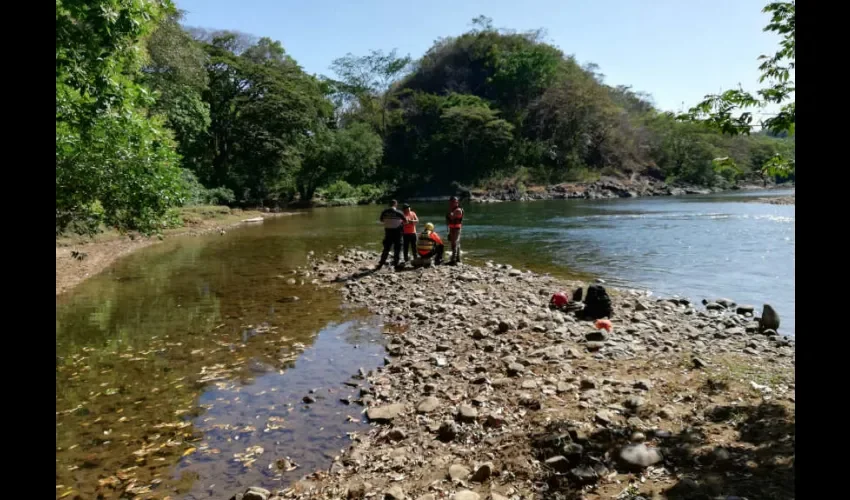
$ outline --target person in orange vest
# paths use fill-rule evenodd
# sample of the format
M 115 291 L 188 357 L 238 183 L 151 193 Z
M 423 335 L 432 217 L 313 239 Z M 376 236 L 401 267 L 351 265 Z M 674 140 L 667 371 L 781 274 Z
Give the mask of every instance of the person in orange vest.
M 444 253 L 444 246 L 441 238 L 434 230 L 434 225 L 426 222 L 424 231 L 418 235 L 416 248 L 417 256 L 413 261 L 413 267 L 429 266 L 431 263 L 431 258 L 434 258 L 434 265 L 441 265 Z
M 449 231 L 449 240 L 451 244 L 452 254 L 449 264 L 453 265 L 461 262 L 461 257 L 460 240 L 464 211 L 459 205 L 458 197 L 452 196 L 449 202 L 449 211 L 446 216 L 446 221 Z
M 409 204 L 405 203 L 403 206 L 403 212 L 407 220 L 403 227 L 403 251 L 404 263 L 408 262 L 409 251 L 415 257 L 414 253 L 417 243 L 416 223 L 419 222 L 417 214 L 413 211 L 411 209 Z

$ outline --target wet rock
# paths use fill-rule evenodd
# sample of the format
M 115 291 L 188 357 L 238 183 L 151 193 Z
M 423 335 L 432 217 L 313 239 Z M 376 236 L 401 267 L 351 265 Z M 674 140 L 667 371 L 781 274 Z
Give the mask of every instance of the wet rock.
M 755 309 L 755 307 L 751 305 L 739 305 L 736 310 L 736 313 L 740 315 L 753 314 Z
M 722 305 L 718 303 L 714 302 L 709 302 L 705 304 L 706 309 L 709 310 L 719 311 L 720 310 L 725 310 L 726 308 Z
M 367 418 L 371 421 L 378 423 L 389 423 L 403 412 L 405 404 L 397 403 L 375 407 L 371 407 L 366 411 Z
M 421 401 L 417 406 L 417 412 L 422 413 L 429 413 L 435 411 L 439 407 L 440 403 L 439 399 L 433 396 L 428 396 Z
M 455 481 L 465 481 L 471 475 L 471 471 L 467 468 L 459 464 L 453 464 L 449 466 L 448 473 L 448 479 Z
M 316 400 L 313 396 L 307 395 L 303 397 L 302 400 L 305 404 L 311 404 L 316 402 Z
M 472 476 L 471 481 L 475 482 L 482 483 L 486 482 L 491 476 L 493 472 L 494 468 L 493 463 L 485 463 L 480 465 Z
M 760 328 L 762 331 L 770 329 L 771 330 L 778 330 L 780 325 L 780 316 L 770 304 L 764 304 L 763 309 L 759 323 Z
M 657 449 L 649 447 L 643 444 L 635 444 L 624 447 L 620 452 L 619 457 L 624 464 L 635 467 L 644 468 L 655 464 L 663 460 L 663 457 Z
M 476 421 L 478 417 L 478 411 L 473 407 L 462 403 L 458 410 L 457 417 L 459 421 L 466 423 L 472 423 Z

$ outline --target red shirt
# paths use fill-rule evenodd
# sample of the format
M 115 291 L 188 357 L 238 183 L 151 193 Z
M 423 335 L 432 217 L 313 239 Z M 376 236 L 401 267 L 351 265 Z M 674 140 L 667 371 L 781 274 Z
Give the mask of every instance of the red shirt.
M 416 234 L 416 226 L 415 222 L 408 222 L 410 223 L 404 224 L 403 231 L 404 234 Z M 414 221 L 418 220 L 418 217 L 414 211 L 410 210 L 405 210 L 405 215 L 409 220 Z

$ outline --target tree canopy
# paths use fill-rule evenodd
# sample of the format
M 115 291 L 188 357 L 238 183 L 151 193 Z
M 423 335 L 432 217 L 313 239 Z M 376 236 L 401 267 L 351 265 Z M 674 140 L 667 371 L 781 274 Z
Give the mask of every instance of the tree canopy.
M 518 32 L 495 28 L 491 19 L 479 15 L 465 34 L 437 40 L 417 61 L 393 51 L 374 50 L 365 55 L 347 54 L 331 62 L 331 76 L 307 75 L 279 41 L 231 31 L 185 28 L 172 3 L 135 0 L 57 0 L 57 233 L 69 230 L 90 234 L 105 226 L 152 233 L 169 225 L 171 208 L 188 203 L 224 203 L 241 206 L 279 205 L 338 197 L 366 202 L 391 193 L 407 194 L 445 191 L 456 182 L 477 186 L 498 180 L 544 184 L 595 179 L 601 176 L 646 176 L 675 183 L 729 184 L 747 176 L 772 174 L 764 168 L 782 158 L 793 158 L 794 104 L 786 104 L 794 89 L 794 2 L 771 3 L 765 10 L 772 16 L 768 29 L 784 36 L 779 52 L 761 60 L 764 79 L 772 84 L 755 96 L 739 90 L 705 98 L 685 120 L 656 109 L 649 95 L 626 86 L 608 86 L 596 64 L 580 64 L 575 57 L 546 42 L 544 31 Z M 765 124 L 765 132 L 751 133 L 752 117 L 732 113 L 736 107 L 761 105 L 767 102 L 785 103 L 780 113 Z

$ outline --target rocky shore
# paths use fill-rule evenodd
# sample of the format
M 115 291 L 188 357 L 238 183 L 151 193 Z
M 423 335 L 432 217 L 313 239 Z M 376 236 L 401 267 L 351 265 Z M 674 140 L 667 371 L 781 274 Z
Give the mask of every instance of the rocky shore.
M 578 300 L 579 284 L 488 262 L 487 267 L 445 266 L 397 272 L 372 270 L 378 255 L 353 249 L 333 259 L 311 262 L 310 266 L 328 285 L 339 286 L 346 302 L 384 317 L 387 340 L 385 366 L 371 372 L 355 374 L 346 383 L 360 387 L 359 403 L 372 425 L 366 435 L 351 434 L 351 446 L 338 454 L 326 470 L 316 471 L 277 493 L 255 488 L 235 495 L 233 499 L 305 498 L 452 499 L 603 498 L 794 498 L 795 340 L 776 334 L 780 318 L 772 308 L 737 305 L 731 299 L 713 299 L 697 305 L 686 299 L 655 299 L 644 292 L 609 289 L 611 330 L 598 329 L 580 301 L 567 312 L 549 308 L 549 296 L 560 290 Z M 584 287 L 584 306 L 592 307 Z
M 755 203 L 764 203 L 776 205 L 795 205 L 795 195 L 790 196 L 772 197 L 759 198 L 752 201 Z
M 666 196 L 675 196 L 693 194 L 703 195 L 731 190 L 754 190 L 776 188 L 776 185 L 741 184 L 726 188 L 720 187 L 690 186 L 674 186 L 650 177 L 640 177 L 633 179 L 623 179 L 612 177 L 604 177 L 597 181 L 586 183 L 568 183 L 546 186 L 534 186 L 521 189 L 515 186 L 493 189 L 476 189 L 470 191 L 471 201 L 485 203 L 512 201 L 523 201 L 565 199 L 603 199 Z

